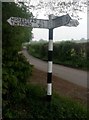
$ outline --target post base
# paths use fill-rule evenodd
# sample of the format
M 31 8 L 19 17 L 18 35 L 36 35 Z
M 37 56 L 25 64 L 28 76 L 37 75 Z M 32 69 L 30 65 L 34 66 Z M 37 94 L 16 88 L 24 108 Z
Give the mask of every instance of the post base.
M 47 95 L 47 101 L 50 102 L 51 102 L 52 96 L 53 95 Z

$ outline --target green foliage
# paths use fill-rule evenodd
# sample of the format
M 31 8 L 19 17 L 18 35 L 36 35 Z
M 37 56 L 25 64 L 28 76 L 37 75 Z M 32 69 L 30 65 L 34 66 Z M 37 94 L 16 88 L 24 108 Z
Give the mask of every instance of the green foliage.
M 2 36 L 3 42 L 2 44 L 3 48 L 4 48 L 8 51 L 6 52 L 10 52 L 9 55 L 11 52 L 13 48 L 13 51 L 17 51 L 21 49 L 21 44 L 24 42 L 29 41 L 30 38 L 31 40 L 31 28 L 15 26 L 14 28 L 14 26 L 10 26 L 8 22 L 7 24 L 7 19 L 9 19 L 11 17 L 17 17 L 28 18 L 32 15 L 29 13 L 30 14 L 26 13 L 27 12 L 23 9 L 23 5 L 22 7 L 18 7 L 15 3 L 2 3 L 2 14 L 3 12 L 2 17 Z
M 43 41 L 35 42 L 37 41 L 33 42 L 30 44 L 30 47 L 28 47 L 28 52 L 32 54 L 34 56 L 38 58 L 40 58 L 44 60 L 47 60 L 47 42 L 41 42 Z
M 2 91 L 3 107 L 3 111 L 6 111 L 4 115 L 4 112 L 3 115 L 9 116 L 10 119 L 12 117 L 14 113 L 10 113 L 10 106 L 13 105 L 18 102 L 22 102 L 20 101 L 25 97 L 26 81 L 29 76 L 29 79 L 32 73 L 32 66 L 28 63 L 26 59 L 23 55 L 18 53 L 18 51 L 21 51 L 22 45 L 22 43 L 28 41 L 30 38 L 31 40 L 31 28 L 19 27 L 10 26 L 7 22 L 7 18 L 8 19 L 13 16 L 21 17 L 25 17 L 27 18 L 31 16 L 30 12 L 29 14 L 27 13 L 24 5 L 19 6 L 12 2 L 13 3 L 8 3 L 3 2 L 2 5 L 2 40 Z
M 4 114 L 4 118 L 11 118 L 15 119 L 19 118 L 21 120 L 26 119 L 24 120 L 32 119 L 36 120 L 37 119 L 50 120 L 48 119 L 52 120 L 67 119 L 73 120 L 72 119 L 76 120 L 81 119 L 86 120 L 87 118 L 87 109 L 86 107 L 81 105 L 82 104 L 76 103 L 76 102 L 64 97 L 63 98 L 59 96 L 54 94 L 52 98 L 52 100 L 50 104 L 48 101 L 47 103 L 45 94 L 46 92 L 44 88 L 39 86 L 33 85 L 30 84 L 29 86 L 28 84 L 25 90 L 26 95 L 22 100 L 20 103 L 19 101 L 14 104 L 14 107 L 12 103 L 8 110 L 5 109 Z
M 32 73 L 32 68 L 26 60 L 22 55 L 18 55 L 20 56 L 17 56 L 17 59 L 19 60 L 11 62 L 9 61 L 10 62 L 6 65 L 3 65 L 3 69 L 2 80 L 3 78 L 2 84 L 3 102 L 3 108 L 9 104 L 11 103 L 15 104 L 17 101 L 21 101 L 24 96 L 25 96 L 25 91 L 24 93 L 26 85 L 26 81 L 29 76 L 29 79 Z M 10 63 L 12 64 L 9 64 Z
M 82 69 L 86 70 L 89 69 L 88 64 L 89 66 L 88 51 L 88 47 L 89 49 L 88 45 L 89 43 L 76 43 L 69 41 L 67 41 L 63 42 L 65 41 L 58 43 L 54 43 L 53 52 L 53 62 L 59 64 L 60 64 L 71 67 Z M 43 43 L 37 42 L 35 44 L 35 42 L 31 44 L 28 49 L 29 53 L 36 57 L 41 58 L 43 60 L 47 60 L 48 48 L 48 44 L 47 42 L 42 44 Z

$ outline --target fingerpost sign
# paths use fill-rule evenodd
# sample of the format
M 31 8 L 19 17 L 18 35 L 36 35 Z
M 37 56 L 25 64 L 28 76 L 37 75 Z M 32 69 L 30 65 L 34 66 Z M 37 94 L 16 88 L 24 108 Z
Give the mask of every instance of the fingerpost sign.
M 59 16 L 57 16 L 49 15 L 49 20 L 40 19 L 28 18 L 30 19 L 25 18 L 15 17 L 11 17 L 6 21 L 12 26 L 22 26 L 27 27 L 40 28 L 49 29 L 49 38 L 48 53 L 48 65 L 47 80 L 47 101 L 49 101 L 50 103 L 52 96 L 52 60 L 53 44 L 53 29 L 61 26 L 67 26 L 71 27 L 74 26 L 74 27 L 78 26 L 79 22 L 77 20 L 71 19 L 71 17 L 67 14 L 65 15 L 57 17 Z

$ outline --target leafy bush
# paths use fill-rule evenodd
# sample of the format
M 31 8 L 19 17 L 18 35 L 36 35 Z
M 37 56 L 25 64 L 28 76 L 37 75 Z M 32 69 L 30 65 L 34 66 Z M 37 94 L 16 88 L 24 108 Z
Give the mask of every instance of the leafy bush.
M 88 65 L 89 61 L 88 56 L 88 45 L 86 48 L 86 44 L 89 44 L 89 43 L 76 43 L 69 41 L 67 41 L 63 42 L 65 41 L 58 43 L 54 43 L 53 52 L 53 62 L 59 64 L 75 68 L 83 69 L 85 70 L 89 69 Z M 28 48 L 28 52 L 34 56 L 39 58 L 43 60 L 47 60 L 48 58 L 47 59 L 48 51 L 48 44 L 47 42 L 42 44 L 43 43 L 37 42 L 35 44 L 35 42 L 31 44 Z
M 2 80 L 3 78 L 2 84 L 2 88 L 3 88 L 2 92 L 3 96 L 2 95 L 3 99 L 3 107 L 6 105 L 10 104 L 12 101 L 14 105 L 16 101 L 20 101 L 25 95 L 24 90 L 25 92 L 26 82 L 27 78 L 31 76 L 32 72 L 32 66 L 30 65 L 29 64 L 26 60 L 22 55 L 18 56 L 17 57 L 18 60 L 17 61 L 13 61 L 10 65 L 10 60 L 8 65 L 7 63 L 7 66 L 4 67 L 3 65 L 3 69 Z
M 7 19 L 8 19 L 12 16 L 26 17 L 27 18 L 31 16 L 31 14 L 26 12 L 26 9 L 23 3 L 22 2 L 20 6 L 12 2 L 3 2 L 2 5 L 2 40 L 2 97 L 3 103 L 2 107 L 3 111 L 3 117 L 5 116 L 9 116 L 10 119 L 13 115 L 14 114 L 15 116 L 15 113 L 11 112 L 12 106 L 14 107 L 14 106 L 17 102 L 20 103 L 21 101 L 25 96 L 26 83 L 27 78 L 31 76 L 32 72 L 32 66 L 30 65 L 22 54 L 18 54 L 18 51 L 21 51 L 23 41 L 24 42 L 25 40 L 25 42 L 29 40 L 29 37 L 31 40 L 31 28 L 19 27 L 15 27 L 11 26 L 7 23 Z
M 47 42 L 42 42 L 44 43 L 40 42 L 33 42 L 30 46 L 29 48 L 28 46 L 28 52 L 34 56 L 38 58 L 40 58 L 44 60 L 47 60 L 47 52 L 48 54 L 47 47 L 48 47 Z

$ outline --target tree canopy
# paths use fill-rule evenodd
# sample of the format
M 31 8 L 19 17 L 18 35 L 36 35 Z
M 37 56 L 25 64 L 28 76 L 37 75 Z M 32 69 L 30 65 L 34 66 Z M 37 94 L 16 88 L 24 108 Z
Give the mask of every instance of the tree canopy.
M 54 14 L 56 16 L 60 16 L 62 14 L 66 14 L 68 13 L 71 17 L 75 18 L 80 19 L 79 12 L 85 12 L 86 8 L 88 4 L 88 1 L 86 0 L 38 0 L 34 2 L 34 0 L 29 0 L 31 1 L 25 0 L 27 1 L 23 1 L 27 4 L 26 5 L 30 11 L 34 12 L 37 17 L 40 13 L 41 12 L 42 14 L 42 11 L 44 15 L 47 16 L 50 14 Z M 18 1 L 20 0 L 15 0 Z
M 24 42 L 26 42 L 30 40 L 31 38 L 31 28 L 21 27 L 15 27 L 11 26 L 7 23 L 7 19 L 8 19 L 13 16 L 14 17 L 22 17 L 29 18 L 31 15 L 27 13 L 26 12 L 25 7 L 24 9 L 24 5 L 20 7 L 14 3 L 3 3 L 2 8 L 2 13 L 3 11 L 2 16 L 2 38 L 3 42 L 2 44 L 3 48 L 10 50 L 9 52 L 11 53 L 13 50 L 17 50 L 17 51 L 21 49 L 21 44 Z

